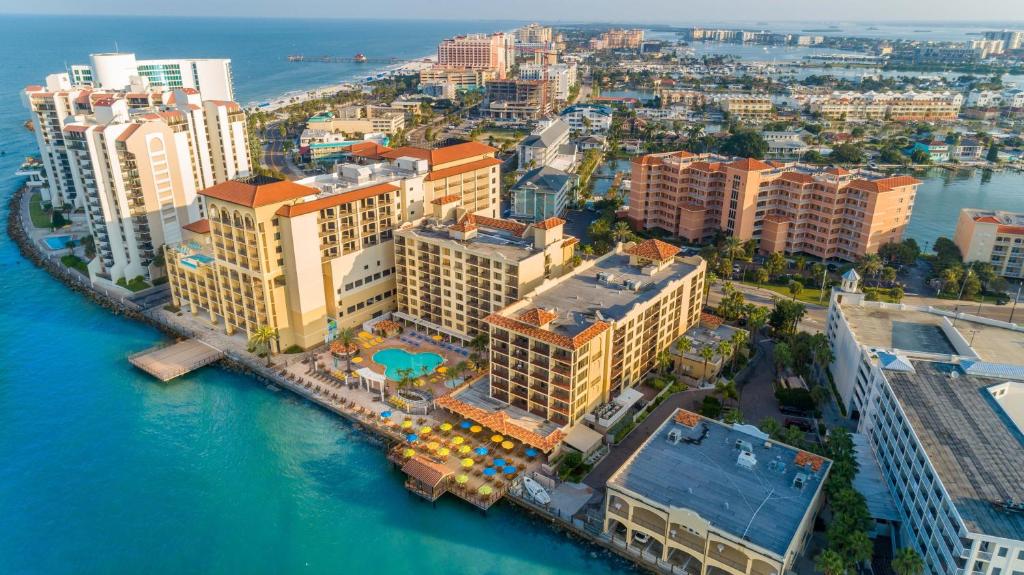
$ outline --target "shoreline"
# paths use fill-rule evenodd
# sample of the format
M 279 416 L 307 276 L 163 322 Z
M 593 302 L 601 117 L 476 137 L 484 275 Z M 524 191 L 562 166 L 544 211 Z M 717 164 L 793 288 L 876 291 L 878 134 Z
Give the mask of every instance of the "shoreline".
M 32 189 L 22 184 L 8 199 L 7 235 L 17 245 L 20 255 L 74 292 L 82 296 L 111 313 L 146 324 L 167 337 L 175 339 L 196 337 L 195 333 L 185 327 L 164 321 L 132 303 L 117 299 L 99 290 L 84 276 L 44 253 L 30 238 L 22 215 Z M 403 439 L 400 432 L 386 429 L 379 425 L 374 413 L 364 413 L 361 408 L 348 410 L 346 401 L 334 401 L 283 376 L 279 371 L 264 365 L 261 359 L 242 356 L 225 349 L 225 357 L 211 365 L 232 372 L 251 377 L 256 383 L 285 389 L 319 407 L 339 416 L 360 431 L 368 442 L 381 445 L 386 463 L 388 448 Z M 642 556 L 631 553 L 582 522 L 557 516 L 508 490 L 505 494 L 505 499 L 532 518 L 545 520 L 555 532 L 600 549 L 628 562 L 632 568 L 658 574 L 658 566 L 644 563 Z

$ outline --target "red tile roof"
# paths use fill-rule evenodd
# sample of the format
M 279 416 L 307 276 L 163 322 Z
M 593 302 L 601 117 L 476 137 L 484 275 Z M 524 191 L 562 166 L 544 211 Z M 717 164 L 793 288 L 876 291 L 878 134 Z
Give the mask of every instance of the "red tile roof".
M 1001 233 L 1017 235 L 1024 235 L 1024 227 L 1020 226 L 1006 225 L 1000 225 L 997 229 L 997 233 Z
M 825 172 L 834 175 L 847 175 L 851 173 L 849 170 L 844 169 L 840 167 L 831 167 Z
M 521 237 L 527 229 L 526 225 L 516 221 L 493 218 L 477 215 L 471 215 L 475 223 L 480 226 L 495 229 L 499 229 L 513 233 Z
M 754 158 L 746 158 L 726 164 L 727 167 L 729 167 L 746 171 L 758 171 L 770 169 L 773 167 L 766 163 Z
M 450 195 L 442 196 L 434 199 L 431 203 L 435 205 L 441 205 L 458 202 L 462 197 L 456 194 L 452 194 Z
M 695 413 L 682 409 L 678 409 L 674 417 L 675 421 L 690 428 L 694 428 L 701 421 L 701 416 Z
M 702 312 L 700 318 L 700 323 L 712 329 L 719 327 L 723 323 L 723 319 L 713 314 Z
M 464 232 L 471 231 L 477 229 L 477 226 L 473 215 L 466 215 L 462 220 L 455 224 L 449 227 L 449 229 L 458 232 Z
M 267 179 L 265 183 L 251 183 L 239 180 L 232 180 L 215 185 L 200 191 L 202 195 L 236 204 L 254 208 L 295 199 L 318 193 L 317 189 L 287 181 L 275 181 Z
M 596 321 L 576 335 L 571 337 L 555 333 L 518 320 L 497 314 L 492 314 L 485 319 L 488 323 L 558 346 L 571 349 L 578 349 L 611 326 L 603 321 Z
M 211 229 L 209 220 L 204 218 L 190 223 L 181 227 L 184 229 L 195 233 L 204 234 L 210 233 L 210 229 Z
M 391 150 L 382 154 L 382 157 L 393 160 L 402 157 L 411 157 L 424 160 L 430 160 L 430 150 L 412 146 L 402 146 Z
M 562 245 L 563 248 L 573 246 L 579 243 L 578 238 L 571 236 L 564 238 Z
M 438 165 L 466 159 L 476 156 L 496 153 L 498 149 L 481 143 L 473 141 L 435 149 L 430 151 L 430 161 L 432 167 Z
M 435 487 L 441 483 L 445 478 L 453 473 L 453 472 L 443 465 L 432 461 L 417 453 L 402 466 L 402 471 L 409 476 L 419 481 L 424 484 Z
M 649 239 L 626 249 L 625 253 L 646 259 L 661 261 L 672 258 L 681 251 L 678 247 L 660 240 L 654 239 Z
M 539 222 L 532 225 L 537 228 L 545 230 L 551 229 L 555 227 L 564 225 L 567 221 L 563 219 L 558 217 L 552 217 Z
M 390 147 L 380 145 L 375 142 L 369 141 L 352 144 L 344 149 L 352 156 L 376 159 L 382 157 L 384 153 L 391 151 Z
M 778 179 L 800 184 L 807 184 L 813 182 L 814 180 L 812 176 L 808 174 L 796 172 L 784 172 Z
M 530 309 L 522 313 L 518 317 L 519 320 L 537 326 L 542 326 L 549 323 L 557 318 L 557 314 L 538 307 Z
M 896 188 L 912 185 L 919 185 L 921 181 L 910 176 L 894 176 L 875 180 L 854 180 L 850 183 L 850 187 L 866 191 L 879 193 L 890 191 Z
M 981 216 L 973 218 L 975 222 L 988 223 L 993 223 L 997 224 L 1001 223 L 999 219 L 993 216 Z
M 532 431 L 515 424 L 509 417 L 505 411 L 488 411 L 457 399 L 449 394 L 436 399 L 435 403 L 441 407 L 461 416 L 476 422 L 485 427 L 504 436 L 513 438 L 525 444 L 547 453 L 559 444 L 566 435 L 559 428 L 546 436 L 542 436 Z
M 435 181 L 462 174 L 502 164 L 500 159 L 494 158 L 483 159 L 439 170 L 432 171 L 424 178 L 428 181 Z
M 285 217 L 293 217 L 319 211 L 323 209 L 357 201 L 386 193 L 399 191 L 397 187 L 391 184 L 380 184 L 364 188 L 345 192 L 309 201 L 281 206 L 275 214 Z M 315 189 L 310 193 L 316 193 Z
M 810 467 L 814 472 L 818 472 L 824 464 L 824 459 L 820 456 L 802 450 L 797 453 L 794 461 L 795 465 L 803 467 Z

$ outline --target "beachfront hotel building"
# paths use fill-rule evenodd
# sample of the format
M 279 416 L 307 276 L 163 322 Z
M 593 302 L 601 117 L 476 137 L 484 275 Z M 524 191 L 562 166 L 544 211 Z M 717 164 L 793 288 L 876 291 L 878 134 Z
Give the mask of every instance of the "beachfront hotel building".
M 482 89 L 487 81 L 497 78 L 497 74 L 494 70 L 477 68 L 444 66 L 436 65 L 420 70 L 419 75 L 420 85 L 452 85 L 456 92 Z
M 906 176 L 883 177 L 869 172 L 742 159 L 680 151 L 646 155 L 633 159 L 628 218 L 634 227 L 640 229 L 659 228 L 692 242 L 705 241 L 720 231 L 743 240 L 757 240 L 760 252 L 803 253 L 822 258 L 854 261 L 887 243 L 900 241 L 911 216 L 919 180 Z
M 638 551 L 648 562 L 672 568 L 674 573 L 729 575 L 775 575 L 794 572 L 795 561 L 803 552 L 813 532 L 815 518 L 824 501 L 823 487 L 832 465 L 830 460 L 773 440 L 753 426 L 737 424 L 730 425 L 678 408 L 606 482 L 604 530 L 616 545 Z
M 567 272 L 578 240 L 563 233 L 565 221 L 555 217 L 532 224 L 527 224 L 465 213 L 454 197 L 440 197 L 433 200 L 433 215 L 421 227 L 408 226 L 395 232 L 395 258 L 398 296 L 395 317 L 401 321 L 439 331 L 461 341 L 468 341 L 489 331 L 484 319 L 493 312 L 513 303 L 549 278 Z
M 520 43 L 531 44 L 546 44 L 552 42 L 553 36 L 553 32 L 552 28 L 544 26 L 538 23 L 531 23 L 516 30 L 516 41 Z
M 638 383 L 656 364 L 656 356 L 700 320 L 706 262 L 699 258 L 679 258 L 679 249 L 656 239 L 634 244 L 618 245 L 613 252 L 587 262 L 559 277 L 546 280 L 529 294 L 519 294 L 519 300 L 486 316 L 490 337 L 490 397 L 562 427 L 575 425 L 590 411 Z
M 863 121 L 882 120 L 908 122 L 917 121 L 953 121 L 957 119 L 963 102 L 963 95 L 959 93 L 909 92 L 902 93 L 886 92 L 881 93 L 873 92 L 834 92 L 827 95 L 813 96 L 808 99 L 808 107 L 810 111 L 830 120 Z
M 964 262 L 986 262 L 992 264 L 996 274 L 1011 278 L 1024 278 L 1024 214 L 998 210 L 987 210 L 971 208 L 963 208 L 960 213 L 953 241 L 960 250 Z
M 249 149 L 244 114 L 235 102 L 204 100 L 196 89 L 151 90 L 142 85 L 130 86 L 126 92 L 72 87 L 64 74 L 47 77 L 48 86 L 28 86 L 23 94 L 33 113 L 37 139 L 47 172 L 49 197 L 43 197 L 56 207 L 83 208 L 98 255 L 88 264 L 92 281 L 128 281 L 141 275 L 146 281 L 159 277 L 164 271 L 154 263 L 163 244 L 181 242 L 181 226 L 204 216 L 204 207 L 196 191 L 250 172 Z
M 1024 343 L 1024 329 L 1014 324 L 921 306 L 866 301 L 855 272 L 843 277 L 843 286 L 832 291 L 826 332 L 835 358 L 830 368 L 839 393 L 867 446 L 859 469 L 878 468 L 880 486 L 868 503 L 887 493 L 889 501 L 879 507 L 892 509 L 892 530 L 896 546 L 911 546 L 922 556 L 928 575 L 964 574 L 1010 575 L 1024 571 L 1024 385 L 1024 367 L 1019 352 Z
M 148 86 L 155 89 L 173 90 L 184 88 L 199 90 L 208 99 L 230 101 L 234 99 L 231 59 L 172 59 L 138 60 L 134 53 L 91 53 L 89 65 L 72 65 L 68 68 L 71 82 L 77 86 L 87 86 L 103 90 L 122 90 L 140 79 Z
M 514 61 L 514 36 L 503 33 L 496 33 L 490 35 L 480 34 L 461 35 L 446 39 L 439 43 L 437 50 L 439 66 L 447 67 L 491 70 L 500 78 L 504 78 Z
M 632 50 L 638 50 L 643 42 L 645 33 L 643 29 L 610 29 L 595 38 L 590 39 L 589 45 L 592 50 L 615 50 L 619 49 Z

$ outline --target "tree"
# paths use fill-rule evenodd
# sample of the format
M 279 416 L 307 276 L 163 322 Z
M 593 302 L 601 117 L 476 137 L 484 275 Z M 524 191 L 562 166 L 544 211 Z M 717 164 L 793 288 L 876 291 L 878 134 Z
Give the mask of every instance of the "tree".
M 807 261 L 806 257 L 802 255 L 799 255 L 794 258 L 794 268 L 797 274 L 802 275 L 806 269 Z
M 693 344 L 692 340 L 688 337 L 684 335 L 679 339 L 676 343 L 677 348 L 683 353 L 688 353 L 692 350 Z
M 703 372 L 705 380 L 709 380 L 708 375 L 708 367 L 709 361 L 715 356 L 715 351 L 709 346 L 703 346 L 699 352 L 699 354 L 704 361 L 704 370 Z
M 829 160 L 837 163 L 858 164 L 864 162 L 864 154 L 862 149 L 858 145 L 850 143 L 844 143 L 834 148 L 829 156 Z
M 767 417 L 762 420 L 758 426 L 761 431 L 776 439 L 781 436 L 782 426 L 777 420 L 771 417 Z
M 626 242 L 633 238 L 633 232 L 628 223 L 624 221 L 620 221 L 615 224 L 613 232 L 613 236 L 617 242 Z
M 343 328 L 338 332 L 337 339 L 346 353 L 346 370 L 348 373 L 352 373 L 351 361 L 352 355 L 350 348 L 355 348 L 355 343 L 356 335 L 354 329 L 350 328 Z
M 769 272 L 766 267 L 762 266 L 755 269 L 755 278 L 756 282 L 759 287 L 765 283 L 769 282 L 770 276 Z
M 897 275 L 897 271 L 894 267 L 884 266 L 881 271 L 880 276 L 883 282 L 890 285 L 896 280 Z
M 723 405 L 725 405 L 727 401 L 732 400 L 739 401 L 739 392 L 734 380 L 722 380 L 717 382 L 716 381 L 714 393 L 721 398 Z
M 916 164 L 926 164 L 931 163 L 931 157 L 929 153 L 921 149 L 917 149 L 912 153 L 910 157 L 912 162 Z
M 722 287 L 722 297 L 716 311 L 722 317 L 728 320 L 735 320 L 739 318 L 745 308 L 745 301 L 743 293 L 737 290 L 731 282 L 725 282 Z
M 806 306 L 802 303 L 780 299 L 776 299 L 775 304 L 769 316 L 768 323 L 775 331 L 783 335 L 790 335 L 795 333 L 799 323 L 803 318 L 806 312 Z
M 399 380 L 397 382 L 397 386 L 400 390 L 408 388 L 412 386 L 415 379 L 413 376 L 413 370 L 410 368 L 400 368 L 396 370 L 399 376 Z
M 257 353 L 266 357 L 267 367 L 271 365 L 272 344 L 278 337 L 277 329 L 265 325 L 256 329 L 249 340 L 249 351 Z
M 707 306 L 708 302 L 709 295 L 711 288 L 718 282 L 718 277 L 712 272 L 707 272 L 705 277 L 704 290 L 704 305 Z
M 672 358 L 667 348 L 658 353 L 655 358 L 655 362 L 658 370 L 662 375 L 666 374 L 672 366 Z
M 752 335 L 752 343 L 756 345 L 756 336 L 767 323 L 769 318 L 770 312 L 769 308 L 753 305 L 747 310 L 747 324 Z
M 847 571 L 847 566 L 845 560 L 836 552 L 830 549 L 826 549 L 816 558 L 815 565 L 816 569 L 826 575 L 845 575 Z
M 990 162 L 998 163 L 999 159 L 999 146 L 996 144 L 992 144 L 989 148 L 986 155 L 986 160 Z
M 787 288 L 793 300 L 795 301 L 797 296 L 801 293 L 803 289 L 803 285 L 800 281 L 796 279 L 791 279 L 787 287 Z
M 51 224 L 52 229 L 58 229 L 63 227 L 67 225 L 68 223 L 62 212 L 56 209 L 52 211 Z
M 782 253 L 778 252 L 773 252 L 765 262 L 764 266 L 772 278 L 779 276 L 786 269 L 786 260 Z
M 924 572 L 924 563 L 917 551 L 910 547 L 902 547 L 896 554 L 891 564 L 893 571 L 898 575 L 922 575 Z
M 793 356 L 789 344 L 781 342 L 774 346 L 773 353 L 773 358 L 776 368 L 790 367 L 793 363 Z
M 965 279 L 962 288 L 963 299 L 973 299 L 980 294 L 982 287 L 981 281 L 976 273 L 969 273 Z
M 722 145 L 720 150 L 723 154 L 746 158 L 764 159 L 768 151 L 768 144 L 760 134 L 756 132 L 748 130 L 744 130 L 733 134 L 726 138 Z
M 859 261 L 857 266 L 861 274 L 865 277 L 875 277 L 883 270 L 883 264 L 880 257 L 876 254 L 867 254 Z
M 894 286 L 891 291 L 891 296 L 895 303 L 901 303 L 902 300 L 905 294 L 904 289 L 900 286 Z
M 733 348 L 734 352 L 732 357 L 732 361 L 734 364 L 739 351 L 750 339 L 748 331 L 738 330 L 731 336 L 729 341 Z

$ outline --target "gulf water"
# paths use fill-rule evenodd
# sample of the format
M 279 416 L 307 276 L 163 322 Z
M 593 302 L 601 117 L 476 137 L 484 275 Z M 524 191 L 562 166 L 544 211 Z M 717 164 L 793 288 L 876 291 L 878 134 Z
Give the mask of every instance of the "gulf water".
M 156 331 L 101 310 L 26 262 L 6 235 L 0 235 L 0 573 L 437 573 L 585 573 L 597 575 L 630 571 L 629 566 L 554 532 L 516 510 L 499 504 L 485 516 L 449 497 L 432 507 L 407 494 L 398 473 L 389 469 L 378 447 L 340 419 L 283 391 L 273 392 L 243 377 L 211 367 L 163 386 L 129 367 L 124 355 L 162 340 Z M 456 33 L 510 29 L 514 24 L 498 22 L 377 22 L 25 17 L 0 15 L 0 193 L 5 201 L 20 183 L 12 174 L 24 156 L 35 152 L 35 137 L 20 126 L 29 113 L 20 106 L 19 90 L 68 64 L 87 62 L 88 53 L 118 49 L 147 57 L 231 57 L 238 100 L 259 101 L 284 92 L 362 77 L 374 68 L 353 64 L 289 64 L 285 57 L 292 53 L 411 58 L 429 54 L 439 39 Z M 1021 175 L 1003 172 L 984 182 L 979 174 L 930 178 L 920 192 L 910 232 L 923 236 L 950 235 L 960 204 L 1024 210 Z

